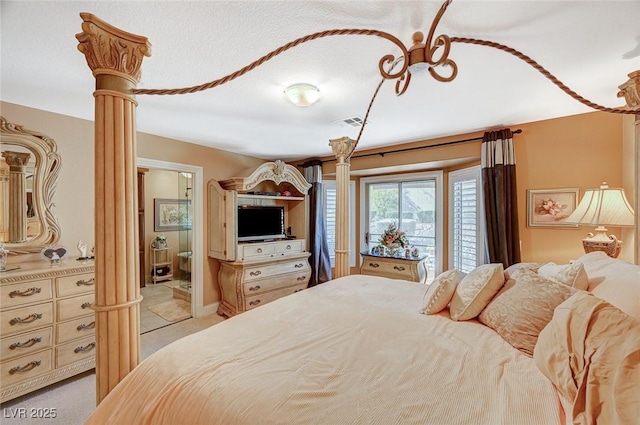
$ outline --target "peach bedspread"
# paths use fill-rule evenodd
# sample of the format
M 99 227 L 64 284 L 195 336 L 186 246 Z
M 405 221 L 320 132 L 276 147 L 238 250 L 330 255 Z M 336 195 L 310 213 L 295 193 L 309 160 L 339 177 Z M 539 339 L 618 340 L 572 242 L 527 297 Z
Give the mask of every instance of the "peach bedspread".
M 448 310 L 433 316 L 419 315 L 426 286 L 409 282 L 369 276 L 356 275 L 335 280 L 262 306 L 175 342 L 146 359 L 106 397 L 86 424 L 222 424 L 226 425 L 287 424 L 365 424 L 556 425 L 565 421 L 555 389 L 536 367 L 533 360 L 511 347 L 492 330 L 476 321 L 454 322 L 448 317 Z

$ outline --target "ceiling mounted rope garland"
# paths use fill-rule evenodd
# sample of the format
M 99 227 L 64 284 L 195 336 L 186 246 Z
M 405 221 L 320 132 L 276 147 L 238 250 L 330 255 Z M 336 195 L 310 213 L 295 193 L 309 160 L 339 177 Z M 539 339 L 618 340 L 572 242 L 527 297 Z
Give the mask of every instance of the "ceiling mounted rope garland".
M 379 70 L 383 78 L 377 87 L 367 111 L 367 115 L 383 82 L 388 79 L 397 79 L 395 90 L 398 96 L 405 93 L 409 85 L 412 74 L 426 68 L 433 78 L 441 82 L 451 82 L 457 75 L 457 64 L 449 58 L 451 43 L 463 43 L 487 46 L 512 54 L 530 65 L 567 94 L 582 104 L 600 111 L 622 114 L 638 114 L 640 110 L 640 70 L 629 74 L 630 80 L 621 86 L 617 97 L 626 97 L 628 107 L 616 108 L 606 107 L 590 101 L 572 90 L 532 58 L 511 47 L 491 41 L 460 37 L 452 37 L 442 34 L 434 38 L 435 30 L 441 18 L 452 0 L 448 0 L 443 3 L 431 24 L 426 42 L 422 44 L 423 34 L 417 31 L 413 36 L 413 46 L 407 49 L 398 38 L 384 31 L 368 29 L 337 29 L 318 32 L 299 38 L 274 50 L 246 66 L 219 79 L 201 85 L 183 88 L 169 89 L 131 89 L 131 94 L 162 95 L 188 94 L 214 88 L 240 77 L 278 55 L 298 45 L 324 37 L 343 35 L 371 35 L 387 39 L 400 48 L 402 56 L 396 58 L 392 55 L 384 55 L 379 62 Z M 448 67 L 450 74 L 444 77 L 439 73 L 437 67 Z M 392 72 L 394 67 L 401 61 L 402 65 L 399 71 Z M 442 52 L 438 58 L 434 59 L 438 51 Z M 385 65 L 390 65 L 389 70 L 385 70 Z M 363 125 L 358 140 L 362 133 Z

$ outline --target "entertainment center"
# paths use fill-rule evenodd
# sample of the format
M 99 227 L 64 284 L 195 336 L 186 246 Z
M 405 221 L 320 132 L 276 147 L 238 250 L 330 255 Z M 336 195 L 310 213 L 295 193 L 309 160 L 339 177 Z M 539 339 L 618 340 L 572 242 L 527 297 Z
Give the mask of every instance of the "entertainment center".
M 295 167 L 278 160 L 266 163 L 237 177 L 220 181 L 210 180 L 208 184 L 209 256 L 220 260 L 219 279 L 222 296 L 217 313 L 230 317 L 306 288 L 310 278 L 310 270 L 307 234 L 309 216 L 307 192 L 311 186 Z

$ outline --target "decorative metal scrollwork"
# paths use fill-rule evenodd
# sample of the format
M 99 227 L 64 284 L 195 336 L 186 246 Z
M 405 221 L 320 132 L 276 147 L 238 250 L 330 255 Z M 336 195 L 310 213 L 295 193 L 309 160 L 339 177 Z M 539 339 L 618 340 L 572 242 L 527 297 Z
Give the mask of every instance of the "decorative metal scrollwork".
M 14 318 L 9 321 L 10 325 L 14 325 L 19 323 L 24 324 L 30 323 L 34 322 L 34 321 L 42 318 L 42 314 L 40 313 L 33 313 L 35 314 L 31 314 L 24 318 Z
M 79 286 L 91 286 L 95 284 L 95 278 L 92 278 L 88 280 L 80 280 L 76 282 L 76 285 Z
M 16 366 L 9 370 L 9 374 L 12 375 L 16 373 L 23 373 L 28 372 L 41 365 L 41 360 L 36 360 L 38 361 L 33 361 L 29 363 L 22 367 L 20 367 Z
M 9 293 L 9 297 L 12 298 L 19 297 L 17 296 L 24 297 L 31 296 L 35 294 L 41 293 L 42 289 L 39 287 L 33 287 L 26 290 L 22 291 L 15 290 Z
M 74 348 L 74 353 L 84 353 L 88 352 L 92 350 L 96 347 L 96 343 L 94 342 L 91 343 L 83 347 L 82 346 Z
M 77 327 L 77 331 L 79 331 L 93 329 L 95 328 L 95 321 L 92 322 L 88 324 L 82 324 L 78 326 Z
M 29 348 L 42 341 L 42 337 L 35 337 L 30 339 L 23 343 L 17 342 L 10 345 L 9 348 L 10 350 L 14 350 L 18 348 Z

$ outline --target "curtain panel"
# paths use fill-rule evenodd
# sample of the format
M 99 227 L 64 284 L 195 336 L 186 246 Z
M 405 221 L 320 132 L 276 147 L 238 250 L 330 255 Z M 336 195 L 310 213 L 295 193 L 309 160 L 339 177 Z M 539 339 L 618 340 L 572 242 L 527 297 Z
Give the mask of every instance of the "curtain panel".
M 505 268 L 521 261 L 519 238 L 515 154 L 512 133 L 508 128 L 496 131 L 486 132 L 483 137 L 481 159 L 486 231 L 486 250 L 487 258 L 490 263 L 502 263 Z
M 324 218 L 324 202 L 322 178 L 322 162 L 318 160 L 313 160 L 302 164 L 304 177 L 312 185 L 309 191 L 309 209 L 310 213 L 309 226 L 309 247 L 311 254 L 310 258 L 311 272 L 311 277 L 309 283 L 309 287 L 331 280 L 331 270 L 330 257 L 326 234 L 326 226 Z

